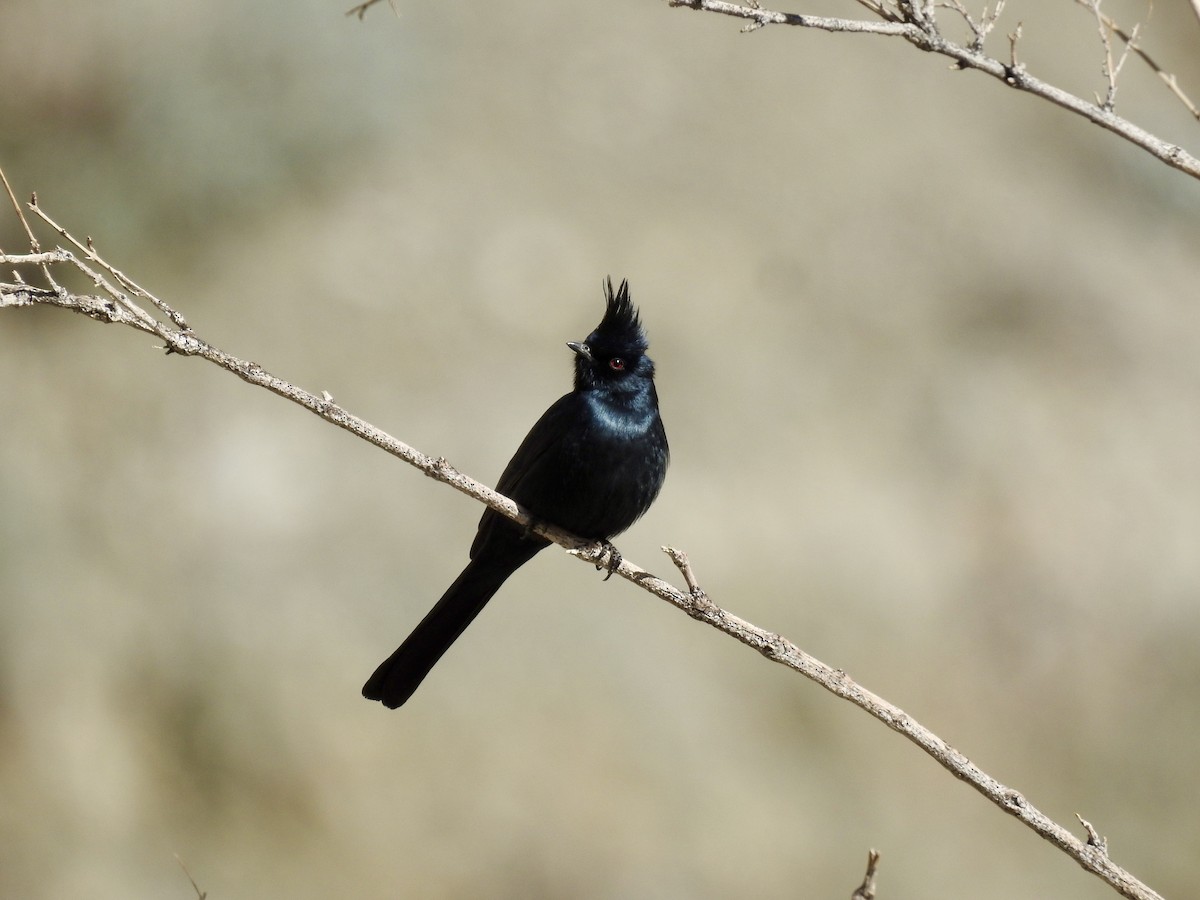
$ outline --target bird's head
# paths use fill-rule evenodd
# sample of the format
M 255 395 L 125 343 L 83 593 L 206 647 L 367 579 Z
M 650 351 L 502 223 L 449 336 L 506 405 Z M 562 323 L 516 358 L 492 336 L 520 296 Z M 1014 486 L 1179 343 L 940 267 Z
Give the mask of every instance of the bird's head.
M 610 276 L 605 283 L 606 312 L 601 322 L 584 341 L 566 343 L 576 353 L 575 364 L 576 368 L 575 383 L 577 390 L 604 385 L 621 386 L 629 382 L 653 378 L 654 364 L 645 354 L 649 346 L 637 310 L 630 298 L 627 280 L 623 280 L 615 293 Z

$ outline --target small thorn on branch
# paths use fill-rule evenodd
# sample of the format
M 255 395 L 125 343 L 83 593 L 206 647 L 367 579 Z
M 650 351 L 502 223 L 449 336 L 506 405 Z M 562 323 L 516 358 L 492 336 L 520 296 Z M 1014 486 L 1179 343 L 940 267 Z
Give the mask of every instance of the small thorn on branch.
M 1108 856 L 1107 838 L 1101 836 L 1091 823 L 1086 820 L 1076 812 L 1075 814 L 1076 818 L 1084 828 L 1087 834 L 1087 846 L 1097 848 L 1104 856 Z

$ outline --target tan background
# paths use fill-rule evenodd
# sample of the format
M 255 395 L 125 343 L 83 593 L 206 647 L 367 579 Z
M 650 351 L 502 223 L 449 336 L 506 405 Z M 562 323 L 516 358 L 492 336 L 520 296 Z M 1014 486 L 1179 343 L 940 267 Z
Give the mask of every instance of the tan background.
M 9 0 L 0 30 L 0 159 L 12 180 L 128 272 L 187 313 L 200 334 L 490 482 L 540 411 L 569 386 L 568 339 L 581 339 L 599 318 L 602 276 L 629 277 L 650 333 L 675 460 L 661 501 L 618 545 L 632 560 L 669 575 L 659 544 L 683 546 L 718 603 L 788 637 L 901 706 L 1062 823 L 1079 811 L 1109 837 L 1114 857 L 1169 897 L 1196 893 L 1200 735 L 1200 185 L 1079 119 L 893 40 L 780 30 L 741 36 L 736 23 L 654 3 L 397 3 L 354 21 L 337 2 L 59 4 Z M 199 361 L 162 357 L 149 338 L 46 309 L 0 313 L 0 895 L 25 898 L 194 897 L 172 853 L 215 898 L 574 897 L 848 897 L 871 845 L 882 850 L 881 898 L 1101 898 L 1115 895 L 878 723 L 643 594 L 550 551 L 517 574 L 405 709 L 391 714 L 357 696 L 361 683 L 460 570 L 479 508 L 332 427 Z M 1022 18 L 1030 68 L 1085 96 L 1103 88 L 1094 22 L 1072 2 L 1013 2 L 991 47 Z M 1145 44 L 1200 95 L 1200 26 L 1184 2 L 1156 3 Z M 1117 108 L 1167 138 L 1198 147 L 1198 126 L 1134 60 Z M 860 7 L 832 0 L 803 10 L 858 15 Z M 1130 24 L 1145 10 L 1134 2 L 1105 7 Z M 1 246 L 20 245 L 6 218 Z

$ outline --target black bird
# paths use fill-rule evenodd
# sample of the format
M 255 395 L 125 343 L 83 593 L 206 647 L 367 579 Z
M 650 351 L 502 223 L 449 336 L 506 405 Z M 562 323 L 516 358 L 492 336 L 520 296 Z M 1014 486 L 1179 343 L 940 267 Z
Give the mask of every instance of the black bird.
M 614 294 L 611 278 L 605 282 L 606 312 L 600 324 L 584 341 L 566 343 L 575 354 L 574 389 L 554 403 L 535 424 L 500 477 L 496 490 L 519 503 L 537 520 L 553 524 L 587 540 L 606 541 L 631 526 L 652 504 L 662 485 L 670 455 L 653 382 L 654 364 L 646 354 L 648 344 L 625 280 Z M 547 541 L 489 508 L 481 517 L 468 565 L 402 645 L 377 668 L 362 690 L 365 697 L 395 709 L 407 701 L 428 673 L 511 574 L 547 545 Z

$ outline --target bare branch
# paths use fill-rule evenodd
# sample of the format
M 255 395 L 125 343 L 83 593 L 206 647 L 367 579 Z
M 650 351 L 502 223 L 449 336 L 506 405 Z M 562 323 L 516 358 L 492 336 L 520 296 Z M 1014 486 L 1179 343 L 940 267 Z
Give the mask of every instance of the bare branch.
M 155 318 L 99 272 L 100 267 L 126 286 L 134 284 L 98 257 L 90 242 L 86 246 L 87 262 L 62 248 L 47 254 L 37 252 L 24 256 L 0 256 L 0 263 L 70 265 L 82 272 L 110 298 L 74 295 L 60 287 L 36 288 L 22 283 L 0 285 L 0 307 L 51 305 L 76 311 L 100 321 L 122 324 L 159 336 L 168 352 L 204 358 L 252 384 L 268 389 L 409 463 L 431 477 L 453 487 L 563 547 L 588 563 L 599 564 L 609 552 L 603 543 L 588 542 L 552 526 L 533 521 L 515 502 L 454 468 L 445 459 L 428 456 L 336 405 L 328 391 L 317 396 L 273 375 L 254 362 L 243 360 L 201 340 L 193 331 Z M 899 708 L 855 683 L 845 672 L 825 664 L 776 633 L 766 631 L 717 606 L 699 585 L 684 553 L 664 547 L 684 575 L 689 590 L 683 591 L 623 558 L 615 572 L 677 608 L 811 680 L 839 698 L 847 700 L 911 741 L 954 775 L 1129 898 L 1136 900 L 1162 900 L 1159 895 L 1109 859 L 1106 847 L 1087 823 L 1088 841 L 1084 842 L 1033 806 L 1019 792 L 998 782 L 958 751 Z M 52 226 L 75 247 L 83 247 L 60 226 Z M 53 220 L 39 211 L 48 224 Z
M 929 3 L 903 0 L 896 5 L 900 15 L 883 22 L 863 21 L 775 12 L 756 6 L 745 6 L 723 0 L 668 0 L 668 5 L 749 20 L 755 29 L 771 25 L 783 25 L 837 32 L 862 33 L 901 37 L 920 49 L 951 58 L 959 69 L 974 69 L 989 75 L 1009 86 L 1041 98 L 1083 117 L 1136 145 L 1168 165 L 1196 178 L 1200 178 L 1200 159 L 1180 147 L 1159 138 L 1100 104 L 1087 101 L 1030 75 L 1015 59 L 1016 44 L 1021 28 L 1020 24 L 1010 37 L 1012 63 L 1006 64 L 984 53 L 977 33 L 968 46 L 946 39 L 939 31 Z M 1155 65 L 1156 71 L 1178 96 L 1182 94 L 1173 80 Z M 1134 45 L 1133 52 L 1153 65 L 1145 54 Z M 1130 44 L 1135 44 L 1133 37 L 1114 31 Z M 1091 0 L 1076 0 L 1088 5 Z
M 1137 43 L 1137 29 L 1126 33 L 1099 10 L 1098 0 L 1075 0 L 1079 4 L 1094 10 L 1105 26 L 1124 41 L 1127 49 L 1115 63 L 1106 37 L 1106 74 L 1110 80 L 1107 96 L 1092 103 L 1034 77 L 1016 63 L 1016 44 L 1021 32 L 1020 23 L 1010 35 L 1010 65 L 985 54 L 982 47 L 1004 7 L 1005 0 L 997 0 L 993 6 L 985 5 L 978 20 L 970 15 L 960 0 L 895 0 L 894 7 L 881 0 L 854 0 L 861 6 L 879 16 L 881 21 L 851 19 L 779 12 L 763 8 L 758 0 L 746 0 L 745 4 L 721 0 L 668 0 L 668 5 L 748 20 L 742 31 L 752 32 L 773 24 L 817 29 L 831 32 L 869 34 L 902 37 L 920 49 L 952 58 L 957 69 L 975 69 L 994 77 L 1010 87 L 1041 97 L 1122 137 L 1168 165 L 1196 178 L 1200 178 L 1200 159 L 1179 146 L 1165 141 L 1112 111 L 1116 90 L 1116 76 L 1130 51 L 1147 63 L 1194 117 L 1200 120 L 1200 110 L 1181 88 L 1175 76 L 1165 71 Z M 963 45 L 946 39 L 938 28 L 935 12 L 938 7 L 952 10 L 962 16 L 973 34 L 969 44 Z M 345 13 L 363 18 L 366 11 L 381 0 L 365 0 Z M 1190 1 L 1200 18 L 1200 0 Z
M 122 273 L 103 261 L 94 250 L 91 238 L 87 239 L 86 244 L 82 244 L 73 237 L 61 226 L 46 214 L 37 203 L 36 193 L 29 205 L 30 209 L 65 239 L 85 254 L 86 258 L 107 272 L 125 289 L 137 297 L 146 299 L 167 316 L 176 327 L 187 330 L 188 326 L 184 318 L 161 300 L 145 291 Z M 144 314 L 121 293 L 110 288 L 105 288 L 116 298 L 136 314 Z M 94 281 L 99 285 L 100 281 L 93 276 Z
M 769 25 L 786 25 L 811 28 L 833 32 L 865 33 L 906 37 L 912 26 L 893 17 L 881 22 L 778 12 L 765 9 L 757 5 L 742 5 L 724 0 L 668 0 L 668 6 L 683 7 L 751 20 L 755 29 Z M 880 15 L 887 15 L 879 5 Z

